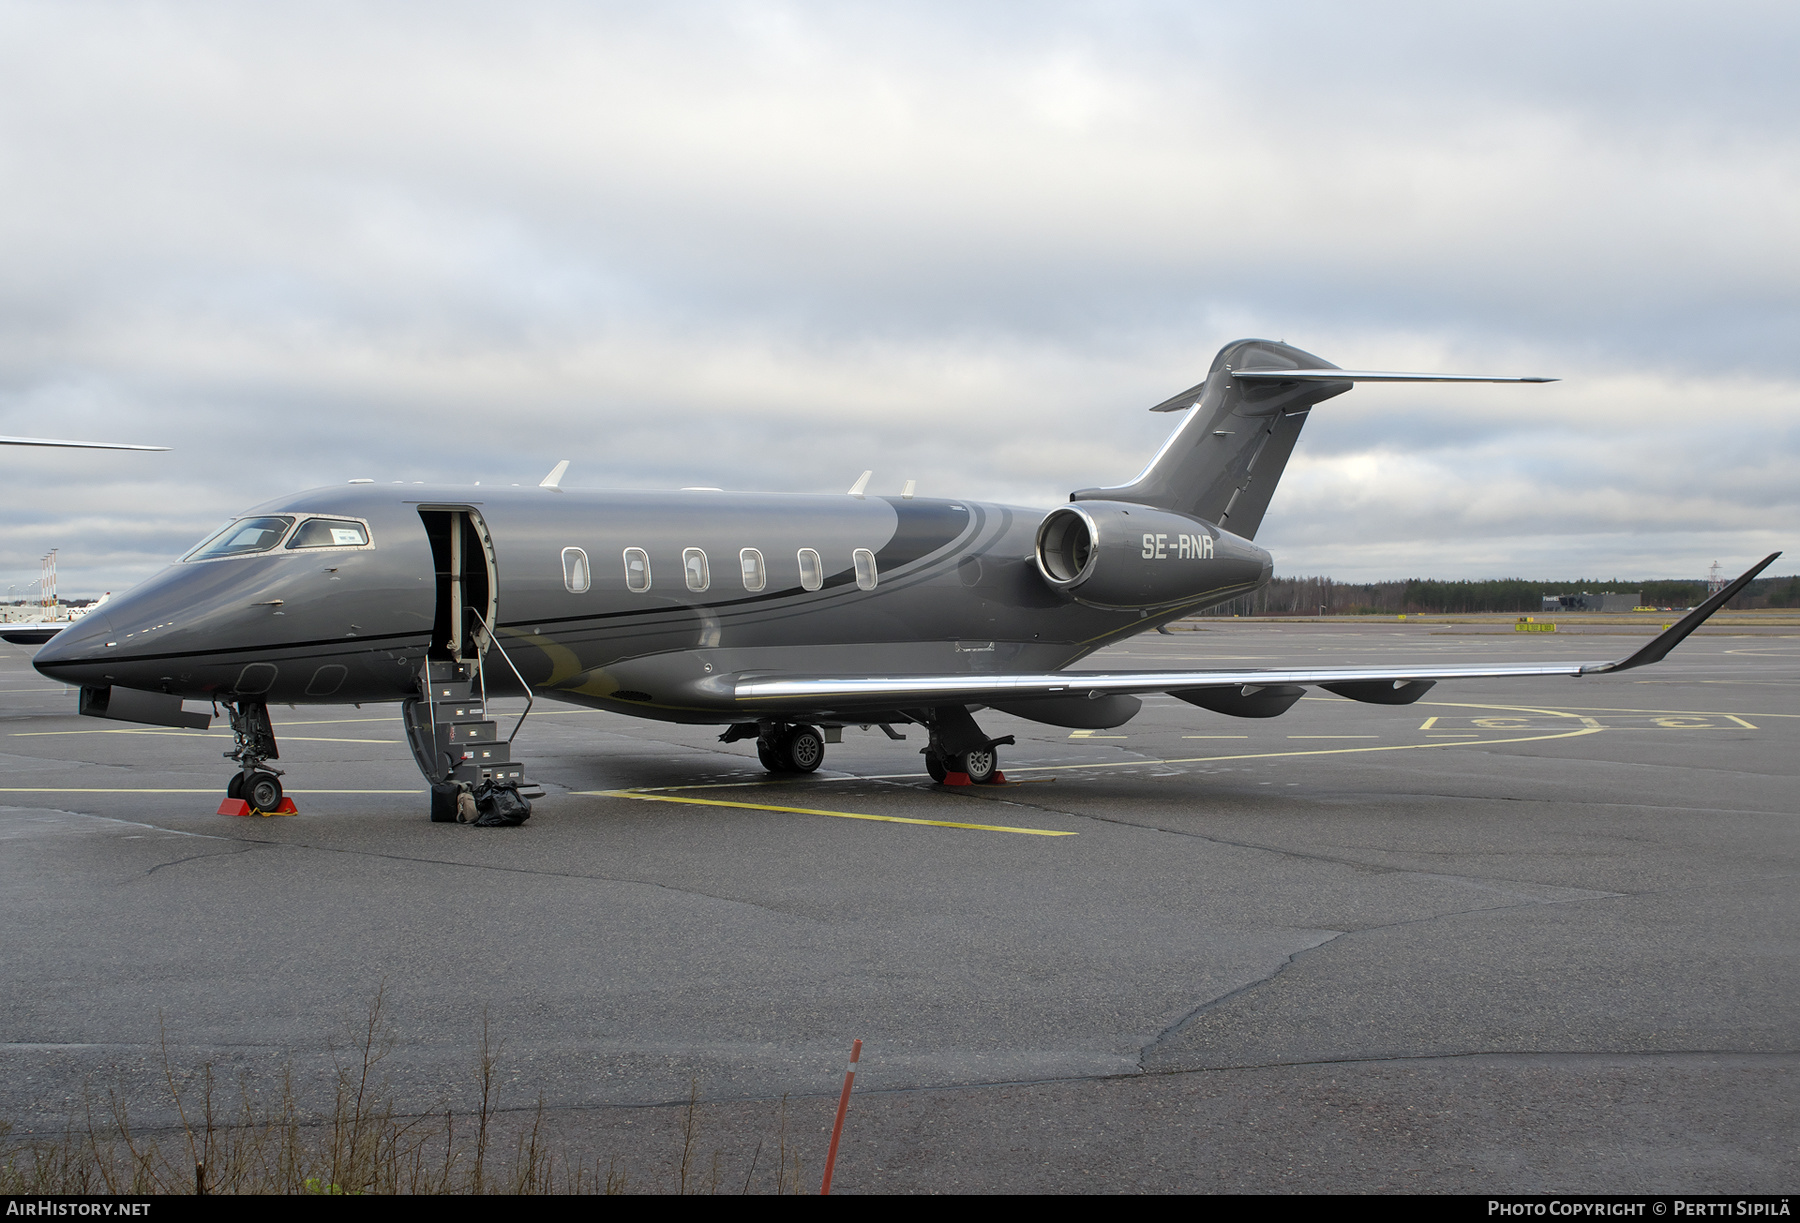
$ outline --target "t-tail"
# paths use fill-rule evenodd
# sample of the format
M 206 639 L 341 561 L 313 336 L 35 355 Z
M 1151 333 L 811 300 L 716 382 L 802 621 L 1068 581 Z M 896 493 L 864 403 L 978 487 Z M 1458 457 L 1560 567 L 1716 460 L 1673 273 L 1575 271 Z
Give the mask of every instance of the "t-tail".
M 1205 519 L 1245 539 L 1253 539 L 1309 413 L 1315 405 L 1350 390 L 1359 381 L 1414 382 L 1551 382 L 1557 379 L 1344 370 L 1302 350 L 1277 341 L 1245 339 L 1227 345 L 1216 355 L 1206 380 L 1150 409 L 1161 412 L 1182 411 L 1186 414 L 1141 474 L 1128 485 L 1085 489 L 1072 494 L 1071 501 L 1096 500 L 1121 501 L 1166 509 Z

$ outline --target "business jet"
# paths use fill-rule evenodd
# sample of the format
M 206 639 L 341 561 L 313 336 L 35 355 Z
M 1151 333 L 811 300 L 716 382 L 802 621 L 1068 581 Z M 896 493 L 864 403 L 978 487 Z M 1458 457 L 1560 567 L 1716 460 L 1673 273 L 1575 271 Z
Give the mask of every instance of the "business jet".
M 161 725 L 207 726 L 210 715 L 184 711 L 183 699 L 222 704 L 236 736 L 228 798 L 270 812 L 282 798 L 269 704 L 399 703 L 412 756 L 432 786 L 432 819 L 451 820 L 471 786 L 519 786 L 524 769 L 484 706 L 489 696 L 542 696 L 644 718 L 722 726 L 724 742 L 752 739 L 767 770 L 814 771 L 846 725 L 923 728 L 925 769 L 939 782 L 974 785 L 999 780 L 998 747 L 974 717 L 985 708 L 1060 727 L 1106 729 L 1128 722 L 1147 693 L 1167 693 L 1210 712 L 1253 719 L 1281 715 L 1311 686 L 1363 703 L 1410 704 L 1440 680 L 1596 675 L 1654 664 L 1776 558 L 1769 556 L 1641 649 L 1610 662 L 1079 672 L 1067 668 L 1100 648 L 1258 589 L 1272 577 L 1272 557 L 1252 541 L 1311 408 L 1364 382 L 1546 382 L 1552 379 L 1348 371 L 1284 343 L 1244 339 L 1222 348 L 1203 381 L 1151 409 L 1183 415 L 1138 478 L 1118 487 L 1082 489 L 1048 512 L 996 503 L 867 494 L 867 474 L 845 495 L 563 490 L 564 461 L 536 488 L 380 485 L 364 480 L 271 501 L 232 521 L 161 573 L 60 632 L 34 658 L 41 673 L 79 687 L 82 713 Z

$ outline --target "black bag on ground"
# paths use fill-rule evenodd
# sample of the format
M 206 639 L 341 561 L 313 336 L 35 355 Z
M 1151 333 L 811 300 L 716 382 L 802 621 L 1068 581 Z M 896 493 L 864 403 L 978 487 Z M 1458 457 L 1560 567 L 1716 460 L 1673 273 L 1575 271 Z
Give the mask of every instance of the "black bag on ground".
M 458 802 L 459 788 L 455 783 L 432 783 L 430 816 L 431 822 L 458 822 Z
M 478 815 L 473 823 L 478 827 L 520 826 L 531 816 L 531 803 L 519 794 L 516 786 L 484 782 L 474 793 Z

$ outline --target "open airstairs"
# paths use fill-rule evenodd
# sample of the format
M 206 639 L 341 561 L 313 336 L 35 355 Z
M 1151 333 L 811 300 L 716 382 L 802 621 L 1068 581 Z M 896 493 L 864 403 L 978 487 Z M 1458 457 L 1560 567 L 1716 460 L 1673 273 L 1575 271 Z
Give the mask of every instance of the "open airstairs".
M 483 653 L 472 659 L 428 659 L 421 668 L 419 680 L 421 696 L 404 702 L 403 723 L 415 761 L 432 787 L 432 819 L 437 822 L 462 822 L 468 815 L 468 804 L 460 803 L 461 796 L 473 795 L 489 785 L 514 789 L 526 799 L 543 797 L 543 789 L 525 779 L 523 764 L 512 758 L 512 745 L 530 710 L 532 698 L 527 684 L 527 705 L 509 734 L 502 738 L 500 723 L 488 715 L 487 687 L 483 670 Z

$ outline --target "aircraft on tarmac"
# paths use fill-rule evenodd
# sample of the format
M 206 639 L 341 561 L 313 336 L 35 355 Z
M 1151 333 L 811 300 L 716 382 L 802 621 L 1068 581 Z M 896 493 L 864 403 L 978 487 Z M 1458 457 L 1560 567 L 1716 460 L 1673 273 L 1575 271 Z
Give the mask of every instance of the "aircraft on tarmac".
M 34 659 L 41 673 L 79 687 L 81 712 L 139 722 L 205 727 L 209 716 L 182 711 L 183 698 L 224 704 L 236 736 L 229 796 L 268 812 L 282 799 L 268 704 L 400 702 L 412 755 L 433 788 L 432 819 L 455 820 L 459 793 L 482 783 L 518 786 L 524 771 L 483 706 L 487 695 L 538 695 L 645 718 L 725 726 L 724 742 L 752 738 L 770 771 L 813 771 L 846 724 L 924 727 L 926 769 L 938 781 L 979 783 L 999 779 L 997 747 L 972 716 L 985 707 L 1055 726 L 1110 729 L 1132 718 L 1144 693 L 1165 692 L 1212 712 L 1255 719 L 1283 714 L 1310 685 L 1368 704 L 1410 704 L 1440 679 L 1606 674 L 1657 662 L 1775 558 L 1771 555 L 1641 649 L 1616 661 L 1088 673 L 1065 670 L 1099 648 L 1257 589 L 1272 577 L 1271 556 L 1251 541 L 1311 408 L 1363 381 L 1547 382 L 1551 379 L 1345 371 L 1285 343 L 1244 339 L 1222 348 L 1204 381 L 1153 408 L 1184 415 L 1137 479 L 1118 487 L 1083 489 L 1049 512 L 963 500 L 867 496 L 867 473 L 846 496 L 561 490 L 565 461 L 537 488 L 352 484 L 267 502 L 233 521 L 161 573 L 61 632 Z

